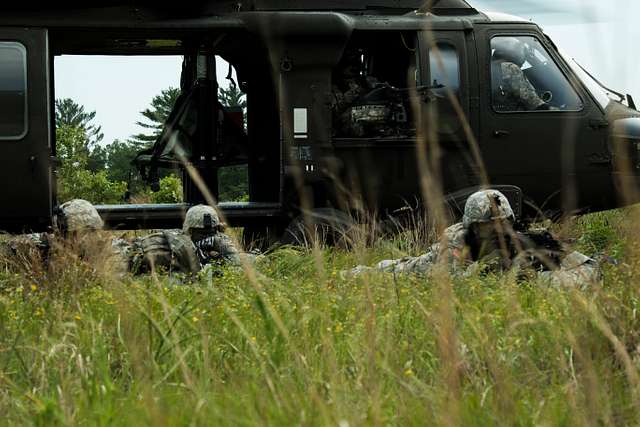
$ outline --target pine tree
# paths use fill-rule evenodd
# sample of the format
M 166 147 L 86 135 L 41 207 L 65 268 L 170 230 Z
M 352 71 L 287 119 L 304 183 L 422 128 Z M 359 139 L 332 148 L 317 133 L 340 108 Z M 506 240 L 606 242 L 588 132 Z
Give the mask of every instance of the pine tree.
M 130 142 L 138 146 L 140 149 L 145 148 L 154 143 L 162 131 L 163 127 L 175 104 L 181 92 L 178 88 L 171 87 L 162 91 L 160 95 L 155 96 L 152 100 L 151 107 L 141 112 L 147 122 L 143 121 L 139 121 L 135 124 L 150 132 L 148 133 L 140 133 L 132 137 Z
M 230 85 L 228 89 L 222 88 L 219 89 L 219 99 L 222 105 L 226 107 L 239 107 L 245 110 L 247 106 L 247 104 L 245 96 L 239 89 L 236 85 Z
M 70 98 L 63 99 L 56 99 L 55 104 L 55 112 L 56 128 L 66 127 L 80 129 L 85 133 L 88 149 L 95 147 L 104 137 L 101 127 L 90 123 L 95 119 L 96 111 L 86 112 L 83 106 L 80 105 Z

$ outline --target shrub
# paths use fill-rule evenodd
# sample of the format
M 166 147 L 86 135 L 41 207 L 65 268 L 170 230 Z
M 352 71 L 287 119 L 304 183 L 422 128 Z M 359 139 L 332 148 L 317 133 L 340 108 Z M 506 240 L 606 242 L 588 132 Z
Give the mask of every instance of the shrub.
M 125 182 L 109 180 L 106 171 L 93 172 L 88 169 L 89 156 L 90 152 L 88 148 L 86 136 L 83 130 L 67 126 L 62 126 L 56 130 L 56 142 L 61 165 L 58 170 L 58 201 L 63 202 L 77 198 L 85 199 L 95 204 L 117 203 L 122 201 L 127 187 Z
M 62 202 L 77 198 L 85 199 L 94 204 L 110 204 L 122 202 L 127 186 L 125 182 L 113 182 L 109 180 L 105 171 L 94 172 L 84 169 L 78 169 L 71 166 L 63 166 L 59 172 L 58 187 L 58 201 Z
M 174 175 L 169 175 L 160 180 L 160 190 L 152 193 L 152 199 L 153 203 L 178 203 L 183 201 L 182 183 L 181 179 Z
M 612 211 L 610 212 L 598 213 L 585 216 L 578 219 L 580 233 L 578 241 L 579 249 L 583 251 L 587 254 L 593 254 L 604 253 L 616 257 L 621 256 L 624 235 L 620 231 L 621 221 L 624 217 L 623 211 Z

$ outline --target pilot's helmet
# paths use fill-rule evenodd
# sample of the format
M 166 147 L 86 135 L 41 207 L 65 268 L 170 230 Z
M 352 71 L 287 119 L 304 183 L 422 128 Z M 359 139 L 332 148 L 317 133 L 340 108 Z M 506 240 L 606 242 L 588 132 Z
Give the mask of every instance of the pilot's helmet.
M 515 216 L 511 206 L 507 198 L 500 192 L 496 190 L 484 190 L 475 193 L 469 197 L 465 205 L 465 210 L 463 218 L 463 226 L 467 229 L 474 224 L 486 223 L 497 220 L 503 220 L 512 223 L 515 221 Z
M 189 235 L 192 235 L 194 231 L 198 231 L 205 232 L 209 231 L 213 234 L 218 231 L 222 230 L 224 228 L 215 209 L 213 207 L 206 205 L 198 205 L 192 207 L 187 211 L 183 225 L 183 232 Z
M 60 228 L 63 232 L 92 231 L 103 229 L 104 223 L 95 207 L 88 201 L 80 199 L 75 199 L 65 203 L 60 206 L 59 224 Z
M 492 40 L 492 46 L 494 50 L 493 57 L 494 60 L 502 60 L 511 62 L 520 67 L 526 62 L 526 50 L 525 45 L 522 41 L 515 37 L 497 37 Z

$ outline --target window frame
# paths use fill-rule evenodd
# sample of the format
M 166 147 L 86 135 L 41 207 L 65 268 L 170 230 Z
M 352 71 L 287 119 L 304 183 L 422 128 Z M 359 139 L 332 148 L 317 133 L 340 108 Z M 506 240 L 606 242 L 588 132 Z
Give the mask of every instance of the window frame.
M 0 135 L 0 141 L 16 141 L 23 140 L 27 135 L 29 131 L 28 108 L 28 55 L 28 49 L 22 42 L 15 40 L 0 40 L 0 47 L 10 47 L 17 48 L 22 54 L 24 89 L 23 131 L 21 134 L 9 136 Z
M 476 124 L 472 119 L 474 112 L 473 102 L 478 97 L 476 84 L 469 74 L 470 68 L 479 60 L 476 51 L 477 45 L 470 34 L 453 28 L 446 28 L 442 29 L 425 29 L 417 31 L 418 42 L 416 51 L 419 68 L 419 85 L 427 86 L 431 84 L 430 53 L 437 44 L 445 44 L 451 46 L 456 52 L 459 70 L 459 87 L 456 93 L 449 88 L 442 89 L 443 93 L 450 91 L 462 110 L 464 117 L 475 130 Z M 451 142 L 466 139 L 463 122 L 458 111 L 455 111 L 455 106 L 450 103 L 447 95 L 444 100 L 446 108 L 450 108 L 448 119 L 458 124 L 447 132 L 439 126 L 438 133 L 440 140 Z
M 457 67 L 457 87 L 451 92 L 457 97 L 459 97 L 462 86 L 462 66 L 460 53 L 456 44 L 449 40 L 443 39 L 439 40 L 435 40 L 435 46 L 429 46 L 427 48 L 428 52 L 428 56 L 427 60 L 429 64 L 428 69 L 429 85 L 433 84 L 432 63 L 431 64 L 432 54 L 434 51 L 434 47 L 436 48 L 438 52 L 442 52 L 440 45 L 448 46 L 455 55 Z M 450 82 L 441 82 L 441 84 L 445 84 L 444 90 L 449 89 L 446 83 Z M 446 68 L 440 71 L 446 72 Z
M 587 107 L 587 102 L 572 78 L 564 67 L 558 57 L 554 56 L 553 50 L 535 33 L 521 32 L 501 32 L 488 35 L 487 63 L 489 82 L 489 94 L 488 99 L 491 111 L 496 114 L 504 115 L 515 114 L 579 114 L 584 112 Z M 543 47 L 548 55 L 580 100 L 582 105 L 580 109 L 564 110 L 542 110 L 520 111 L 500 111 L 496 110 L 494 102 L 493 80 L 492 57 L 492 43 L 493 39 L 499 37 L 529 37 L 537 40 L 539 44 Z

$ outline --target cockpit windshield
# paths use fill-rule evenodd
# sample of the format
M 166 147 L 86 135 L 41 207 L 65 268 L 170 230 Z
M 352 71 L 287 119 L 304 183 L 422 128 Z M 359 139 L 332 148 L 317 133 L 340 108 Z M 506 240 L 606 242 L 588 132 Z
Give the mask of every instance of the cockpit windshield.
M 493 108 L 499 112 L 552 111 L 581 111 L 583 107 L 583 102 L 579 95 L 566 76 L 550 54 L 547 47 L 542 44 L 538 38 L 531 36 L 518 36 L 500 35 L 491 38 L 491 60 L 493 103 Z
M 611 101 L 617 101 L 619 102 L 624 101 L 623 97 L 615 92 L 607 88 L 599 82 L 590 74 L 575 60 L 571 56 L 561 49 L 557 49 L 571 68 L 578 77 L 585 85 L 589 91 L 604 110 L 608 106 Z

